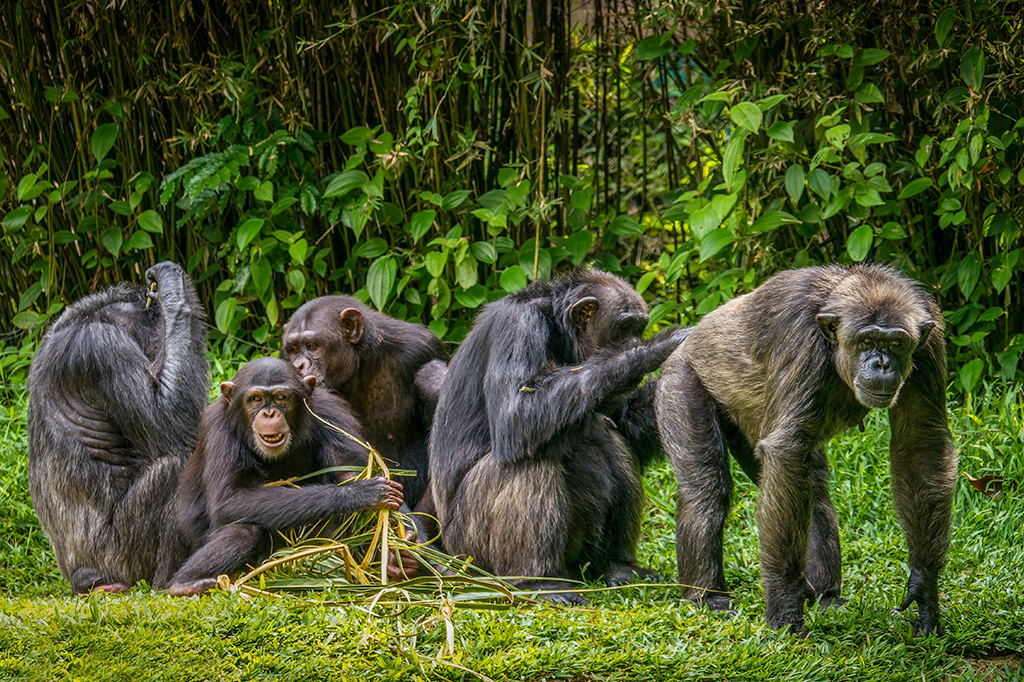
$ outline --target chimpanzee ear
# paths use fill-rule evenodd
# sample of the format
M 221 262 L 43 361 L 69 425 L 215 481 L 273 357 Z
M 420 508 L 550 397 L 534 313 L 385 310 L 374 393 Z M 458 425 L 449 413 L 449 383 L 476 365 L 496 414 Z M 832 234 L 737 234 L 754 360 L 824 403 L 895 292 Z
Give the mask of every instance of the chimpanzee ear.
M 358 343 L 362 337 L 364 330 L 364 322 L 362 314 L 357 310 L 353 308 L 347 308 L 340 313 L 339 319 L 343 335 L 350 344 L 354 345 Z
M 302 382 L 307 386 L 308 392 L 312 393 L 313 389 L 316 387 L 317 381 L 316 377 L 312 375 L 307 376 L 303 377 Z
M 938 324 L 932 319 L 921 324 L 919 330 L 918 347 L 924 345 L 931 332 Z
M 838 345 L 838 341 L 837 330 L 840 320 L 838 315 L 826 313 L 821 313 L 816 316 L 816 320 L 818 324 L 821 333 L 828 342 L 833 345 Z
M 226 402 L 230 403 L 232 399 L 234 392 L 235 388 L 235 384 L 229 381 L 225 381 L 220 384 L 221 393 L 224 398 Z
M 591 318 L 599 310 L 599 301 L 594 297 L 587 296 L 581 299 L 573 305 L 570 312 L 570 316 L 573 322 L 582 330 L 586 328 Z

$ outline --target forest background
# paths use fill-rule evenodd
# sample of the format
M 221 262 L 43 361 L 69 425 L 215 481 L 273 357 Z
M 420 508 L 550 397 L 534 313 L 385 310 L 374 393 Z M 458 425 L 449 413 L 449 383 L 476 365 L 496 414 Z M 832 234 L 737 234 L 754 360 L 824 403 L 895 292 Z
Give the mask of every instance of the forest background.
M 100 3 L 62 0 L 5 2 L 0 16 L 0 212 L 3 228 L 0 255 L 0 369 L 6 385 L 23 385 L 28 360 L 48 322 L 69 302 L 121 279 L 141 280 L 144 269 L 165 258 L 185 264 L 209 310 L 215 355 L 248 357 L 273 351 L 290 310 L 316 295 L 351 292 L 396 317 L 423 322 L 451 345 L 462 339 L 480 305 L 554 272 L 586 263 L 629 277 L 652 304 L 651 322 L 690 322 L 781 269 L 834 261 L 891 263 L 923 283 L 945 309 L 955 391 L 969 393 L 986 380 L 1020 381 L 1024 345 L 1022 229 L 1024 216 L 1024 42 L 1017 2 L 696 2 L 681 0 L 350 2 Z

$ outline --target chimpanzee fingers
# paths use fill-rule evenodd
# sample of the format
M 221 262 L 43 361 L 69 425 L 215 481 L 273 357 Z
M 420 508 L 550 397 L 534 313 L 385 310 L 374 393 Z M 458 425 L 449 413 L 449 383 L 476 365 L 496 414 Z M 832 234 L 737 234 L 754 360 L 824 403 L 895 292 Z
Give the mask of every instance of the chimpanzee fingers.
M 413 554 L 406 550 L 392 551 L 389 552 L 387 571 L 389 578 L 401 580 L 417 577 L 418 573 L 418 562 Z

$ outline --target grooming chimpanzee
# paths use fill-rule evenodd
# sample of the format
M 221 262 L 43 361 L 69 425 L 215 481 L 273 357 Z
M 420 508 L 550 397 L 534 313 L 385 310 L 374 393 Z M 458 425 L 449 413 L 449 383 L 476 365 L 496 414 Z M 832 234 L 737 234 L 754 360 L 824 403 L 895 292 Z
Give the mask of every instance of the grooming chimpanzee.
M 29 378 L 29 451 L 28 476 L 34 508 L 54 549 L 60 570 L 77 595 L 91 590 L 122 591 L 141 579 L 152 582 L 166 541 L 167 502 L 176 485 L 179 472 L 195 444 L 200 417 L 206 403 L 209 380 L 204 350 L 206 334 L 204 315 L 190 280 L 178 265 L 164 261 L 145 272 L 150 288 L 124 283 L 86 297 L 67 308 L 50 329 L 33 360 Z
M 761 489 L 758 517 L 761 561 L 768 625 L 803 632 L 805 602 L 819 598 L 825 608 L 840 603 L 841 559 L 836 515 L 828 491 L 829 468 L 823 447 L 834 434 L 859 423 L 871 408 L 888 408 L 891 428 L 890 453 L 894 501 L 908 541 L 910 577 L 900 611 L 918 602 L 917 631 L 941 634 L 937 583 L 947 553 L 957 457 L 947 420 L 945 397 L 946 367 L 942 320 L 937 304 L 911 280 L 891 268 L 878 265 L 812 267 L 784 272 L 707 315 L 664 365 L 656 399 L 658 424 L 678 481 L 677 552 L 680 582 L 686 585 L 684 596 L 719 610 L 730 609 L 722 557 L 723 528 L 732 490 L 726 447 Z
M 315 377 L 302 377 L 294 367 L 276 358 L 259 358 L 244 365 L 231 382 L 221 383 L 222 397 L 204 411 L 197 448 L 182 472 L 178 493 L 178 529 L 184 541 L 187 560 L 171 577 L 169 592 L 175 596 L 198 594 L 215 586 L 217 575 L 238 572 L 248 564 L 257 565 L 271 553 L 274 532 L 287 530 L 358 511 L 384 508 L 397 510 L 402 502 L 402 485 L 382 478 L 354 481 L 339 486 L 337 473 L 325 474 L 303 482 L 302 487 L 269 486 L 265 483 L 307 475 L 326 468 L 347 465 L 366 466 L 366 449 L 309 414 L 303 401 L 324 420 L 358 437 L 359 427 L 343 399 L 315 387 Z
M 447 355 L 439 339 L 424 326 L 395 319 L 371 309 L 352 296 L 317 297 L 298 308 L 285 326 L 280 357 L 290 362 L 304 375 L 315 375 L 320 384 L 348 401 L 363 426 L 364 435 L 380 454 L 399 468 L 417 471 L 416 477 L 397 477 L 403 483 L 407 508 L 430 515 L 435 513 L 428 485 L 427 439 L 433 404 L 416 387 L 414 382 L 417 371 L 432 360 L 447 360 Z M 421 542 L 437 532 L 425 516 L 415 516 L 415 520 L 420 527 Z
M 596 270 L 579 271 L 552 281 L 536 281 L 523 290 L 485 306 L 451 362 L 437 404 L 430 439 L 430 472 L 446 551 L 471 555 L 480 567 L 498 575 L 546 578 L 522 583 L 527 589 L 556 590 L 550 600 L 568 603 L 586 603 L 565 579 L 578 578 L 580 567 L 614 585 L 656 576 L 637 566 L 635 556 L 643 502 L 640 467 L 659 447 L 653 416 L 653 390 L 636 390 L 646 375 L 657 368 L 686 335 L 675 330 L 641 342 L 648 318 L 644 302 L 623 279 Z

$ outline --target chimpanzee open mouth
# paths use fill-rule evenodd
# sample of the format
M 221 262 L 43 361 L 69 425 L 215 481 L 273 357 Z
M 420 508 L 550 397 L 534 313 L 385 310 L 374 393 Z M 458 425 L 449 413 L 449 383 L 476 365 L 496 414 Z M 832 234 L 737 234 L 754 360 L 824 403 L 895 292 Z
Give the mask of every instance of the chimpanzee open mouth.
M 272 448 L 280 446 L 285 440 L 287 434 L 280 433 L 275 434 L 258 434 L 258 436 L 263 445 Z

